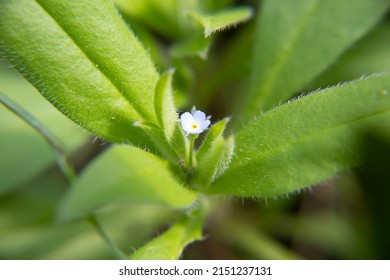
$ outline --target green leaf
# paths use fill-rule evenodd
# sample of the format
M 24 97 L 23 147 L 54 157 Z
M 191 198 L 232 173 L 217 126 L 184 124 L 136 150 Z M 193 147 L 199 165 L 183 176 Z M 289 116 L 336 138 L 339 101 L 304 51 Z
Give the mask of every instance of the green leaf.
M 195 171 L 194 177 L 194 181 L 197 188 L 201 190 L 206 188 L 210 183 L 213 179 L 218 169 L 220 164 L 222 163 L 221 158 L 222 160 L 225 150 L 225 142 L 222 136 L 219 136 L 213 143 L 213 145 L 197 164 Z
M 87 168 L 73 184 L 73 188 L 65 198 L 61 205 L 58 216 L 62 219 L 69 219 L 85 215 L 99 207 L 109 203 L 118 202 L 144 202 L 161 204 L 177 208 L 190 207 L 197 197 L 197 193 L 188 189 L 177 182 L 172 176 L 169 170 L 169 163 L 145 151 L 134 147 L 124 146 L 114 146 L 107 151 L 93 162 Z
M 157 83 L 155 91 L 155 109 L 158 121 L 164 132 L 165 137 L 169 143 L 174 133 L 175 126 L 178 121 L 178 118 L 173 100 L 172 85 L 172 78 L 174 71 L 170 70 L 162 75 Z
M 386 12 L 390 4 L 389 0 L 374 0 L 370 1 L 362 0 L 299 0 L 295 1 L 283 0 L 279 1 L 267 0 L 262 2 L 261 11 L 258 17 L 253 63 L 253 72 L 251 86 L 247 98 L 244 102 L 242 120 L 247 121 L 259 114 L 261 110 L 265 111 L 288 99 L 294 95 L 311 80 L 332 64 L 344 51 L 373 27 Z
M 0 3 L 0 49 L 3 56 L 8 60 L 53 104 L 62 112 L 77 123 L 100 137 L 109 141 L 120 142 L 145 143 L 144 134 L 141 128 L 131 125 L 135 122 L 144 120 L 157 122 L 154 111 L 154 90 L 158 75 L 146 51 L 120 18 L 111 2 L 102 0 L 95 1 L 93 5 L 84 1 L 27 1 L 6 0 Z
M 360 161 L 360 141 L 359 137 L 361 129 L 373 124 L 379 125 L 383 129 L 390 129 L 390 74 L 381 74 L 340 86 L 320 91 L 286 104 L 259 117 L 247 126 L 236 135 L 236 152 L 229 169 L 206 191 L 210 193 L 223 193 L 241 196 L 271 197 L 288 193 L 320 182 L 334 175 L 341 170 L 357 165 Z
M 226 126 L 230 119 L 228 118 L 224 118 L 224 119 L 214 124 L 209 130 L 206 136 L 198 150 L 196 154 L 197 160 L 201 160 L 214 144 L 218 137 L 222 136 Z
M 189 10 L 199 10 L 199 1 L 166 0 L 165 1 L 155 0 L 134 0 L 130 1 L 126 0 L 115 0 L 114 2 L 123 13 L 151 29 L 155 32 L 170 39 L 177 39 L 185 37 L 191 29 L 190 22 L 185 16 L 183 12 Z
M 130 258 L 134 260 L 176 260 L 180 258 L 182 252 L 189 243 L 202 239 L 202 235 L 203 217 L 183 217 L 182 219 L 160 236 L 154 239 L 143 247 L 136 251 Z
M 342 81 L 346 81 L 358 78 L 367 74 L 368 73 L 377 73 L 390 71 L 390 20 L 388 20 L 378 26 L 341 56 L 337 63 L 333 65 L 308 85 L 310 89 L 324 88 L 330 85 L 334 85 Z
M 209 50 L 211 45 L 211 38 L 205 38 L 200 34 L 195 34 L 195 35 L 178 42 L 178 43 L 174 44 L 170 50 L 171 55 L 175 58 L 182 58 L 186 57 L 197 56 L 204 60 L 207 60 Z
M 228 28 L 232 26 L 235 26 L 240 23 L 244 22 L 248 20 L 252 17 L 253 12 L 250 7 L 235 7 L 230 9 L 221 10 L 212 14 L 204 14 L 193 12 L 188 13 L 188 15 L 198 22 L 204 29 L 204 36 L 207 37 L 214 33 Z
M 234 153 L 235 145 L 235 139 L 233 135 L 232 135 L 225 139 L 224 148 L 224 152 L 218 163 L 218 167 L 215 174 L 213 179 L 215 179 L 222 175 L 228 168 L 230 164 L 232 157 Z
M 201 189 L 205 189 L 217 176 L 221 175 L 230 163 L 230 158 L 233 152 L 234 144 L 234 137 L 229 137 L 226 141 L 223 137 L 223 133 L 230 118 L 225 118 L 218 122 L 211 127 L 201 145 L 196 154 L 197 162 L 197 166 L 194 175 L 194 181 L 197 188 Z

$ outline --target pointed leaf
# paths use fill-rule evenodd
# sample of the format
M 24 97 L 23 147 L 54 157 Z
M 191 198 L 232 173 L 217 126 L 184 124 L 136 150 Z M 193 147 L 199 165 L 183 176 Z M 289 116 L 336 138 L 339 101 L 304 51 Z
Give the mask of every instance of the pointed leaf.
M 299 0 L 295 1 L 285 0 L 278 1 L 268 0 L 262 1 L 261 12 L 258 17 L 253 64 L 253 71 L 251 88 L 243 110 L 242 120 L 249 121 L 263 110 L 267 110 L 292 97 L 310 81 L 328 67 L 352 44 L 373 27 L 386 12 L 390 5 L 389 0 L 374 0 L 370 1 L 362 0 Z
M 232 135 L 225 139 L 225 143 L 224 152 L 219 162 L 218 167 L 215 174 L 213 179 L 215 179 L 222 175 L 228 168 L 230 164 L 232 157 L 234 153 L 235 145 L 235 139 L 233 135 Z
M 184 217 L 164 233 L 160 236 L 156 238 L 134 253 L 130 258 L 134 260 L 176 260 L 180 258 L 182 252 L 189 243 L 202 239 L 202 234 L 203 218 L 197 217 Z
M 207 37 L 214 33 L 228 28 L 232 26 L 236 26 L 238 24 L 246 21 L 251 18 L 253 13 L 251 7 L 235 7 L 216 12 L 212 14 L 204 14 L 193 12 L 188 13 L 188 15 L 198 22 L 204 29 L 204 36 Z
M 213 142 L 212 146 L 198 162 L 197 167 L 195 171 L 194 178 L 194 184 L 198 189 L 203 190 L 208 187 L 210 183 L 223 174 L 228 167 L 229 166 L 234 149 L 234 137 L 230 136 L 225 140 L 222 136 L 218 136 Z
M 224 118 L 224 119 L 214 124 L 209 130 L 206 136 L 198 150 L 196 155 L 198 162 L 202 157 L 206 156 L 205 155 L 214 144 L 214 143 L 218 137 L 222 136 L 226 126 L 229 120 L 229 118 Z
M 225 150 L 225 142 L 222 136 L 220 136 L 214 141 L 213 145 L 201 159 L 197 164 L 194 176 L 194 181 L 197 188 L 201 189 L 205 189 L 209 185 L 216 173 L 218 169 L 224 154 Z
M 147 53 L 132 33 L 122 21 L 111 2 L 102 0 L 94 1 L 93 5 L 86 1 L 73 0 L 67 1 L 27 1 L 5 0 L 0 3 L 0 46 L 2 55 L 8 60 L 53 104 L 62 112 L 77 123 L 100 137 L 110 141 L 138 143 L 142 141 L 144 132 L 138 127 L 131 126 L 135 121 L 146 120 L 155 121 L 153 94 L 158 75 Z
M 155 109 L 158 121 L 164 132 L 165 137 L 169 143 L 174 133 L 175 126 L 178 121 L 178 117 L 176 111 L 173 101 L 172 84 L 172 77 L 174 72 L 172 70 L 167 72 L 162 75 L 157 83 L 155 91 Z
M 172 176 L 170 172 L 168 163 L 153 155 L 138 148 L 126 146 L 114 146 L 107 151 L 93 162 L 87 168 L 73 184 L 73 188 L 64 199 L 60 208 L 59 217 L 62 219 L 69 219 L 82 216 L 87 214 L 99 207 L 114 202 L 143 202 L 156 203 L 178 208 L 189 207 L 196 199 L 197 193 L 188 189 L 177 182 Z
M 349 83 L 341 86 L 323 90 L 284 105 L 259 117 L 238 133 L 236 137 L 236 153 L 228 170 L 220 177 L 214 183 L 206 192 L 213 193 L 224 193 L 245 196 L 270 197 L 285 194 L 320 182 L 334 175 L 341 170 L 357 165 L 360 161 L 360 131 L 367 126 L 375 124 L 386 130 L 390 130 L 390 74 L 382 74 Z

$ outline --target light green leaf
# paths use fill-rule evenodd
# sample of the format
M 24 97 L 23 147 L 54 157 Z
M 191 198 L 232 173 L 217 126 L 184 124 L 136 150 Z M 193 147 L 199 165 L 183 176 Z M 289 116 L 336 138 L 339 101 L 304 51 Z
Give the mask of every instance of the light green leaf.
M 202 235 L 203 217 L 184 217 L 164 233 L 150 242 L 130 256 L 131 259 L 136 260 L 176 260 L 180 258 L 182 252 L 189 243 L 202 239 Z
M 214 124 L 208 131 L 206 136 L 198 150 L 196 154 L 197 161 L 201 160 L 214 144 L 214 143 L 218 138 L 218 137 L 222 136 L 225 129 L 226 125 L 229 121 L 229 118 L 224 118 L 224 119 Z
M 258 17 L 253 64 L 253 72 L 251 86 L 247 98 L 244 102 L 242 120 L 247 121 L 259 114 L 261 110 L 268 110 L 293 96 L 311 80 L 327 68 L 352 44 L 370 30 L 388 10 L 390 4 L 389 0 L 374 0 L 370 1 L 362 0 L 299 0 L 295 1 L 283 0 L 278 1 L 266 0 L 262 2 L 261 11 Z
M 220 164 L 222 163 L 221 159 L 223 158 L 225 150 L 225 142 L 222 136 L 220 136 L 214 140 L 212 146 L 197 164 L 194 175 L 194 182 L 197 188 L 201 190 L 206 188 L 210 183 L 213 179 L 218 169 Z
M 224 148 L 224 152 L 218 164 L 218 167 L 215 174 L 213 179 L 215 179 L 222 175 L 229 166 L 233 155 L 234 154 L 235 144 L 235 139 L 233 135 L 230 135 L 226 140 L 225 138 Z
M 253 13 L 251 7 L 236 7 L 222 10 L 221 10 L 212 14 L 204 14 L 193 12 L 188 13 L 188 15 L 198 22 L 204 29 L 204 36 L 207 37 L 216 32 L 226 29 L 230 27 L 235 26 L 240 23 L 247 21 L 251 18 Z
M 291 102 L 260 116 L 237 134 L 236 139 L 236 152 L 229 169 L 211 185 L 207 192 L 232 194 L 242 196 L 270 197 L 285 194 L 320 182 L 334 175 L 341 170 L 357 165 L 360 161 L 360 131 L 367 126 L 375 124 L 386 130 L 390 130 L 390 74 L 382 74 L 349 83 L 341 86 L 323 90 Z
M 233 137 L 229 137 L 227 141 L 223 138 L 223 133 L 230 118 L 225 118 L 218 122 L 211 127 L 201 145 L 196 154 L 197 162 L 197 166 L 194 175 L 194 181 L 197 188 L 204 189 L 209 186 L 209 185 L 216 176 L 221 174 L 224 169 L 228 166 L 233 149 Z
M 144 134 L 141 128 L 132 126 L 133 122 L 145 120 L 157 122 L 154 111 L 154 90 L 158 75 L 147 53 L 133 34 L 122 21 L 110 1 L 98 0 L 92 5 L 84 1 L 27 1 L 6 0 L 0 3 L 0 46 L 2 55 L 8 60 L 53 104 L 62 112 L 74 121 L 100 137 L 110 141 L 119 142 L 145 143 Z
M 172 85 L 172 78 L 174 71 L 172 70 L 167 72 L 162 75 L 157 83 L 155 91 L 155 111 L 159 122 L 164 132 L 165 137 L 169 143 L 174 133 L 175 126 L 178 121 L 178 118 L 173 100 Z
M 177 182 L 172 176 L 169 170 L 169 166 L 167 162 L 145 151 L 134 147 L 124 146 L 114 146 L 107 151 L 93 162 L 86 169 L 75 182 L 72 189 L 65 198 L 61 205 L 58 216 L 62 219 L 69 219 L 86 215 L 97 208 L 110 203 L 117 202 L 144 202 L 161 204 L 176 208 L 190 207 L 197 197 L 197 193 L 188 189 Z

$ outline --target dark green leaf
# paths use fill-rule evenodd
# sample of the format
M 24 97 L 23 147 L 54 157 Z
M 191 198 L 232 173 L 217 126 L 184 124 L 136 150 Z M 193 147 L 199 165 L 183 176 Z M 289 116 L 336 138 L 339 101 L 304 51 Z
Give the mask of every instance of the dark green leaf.
M 246 121 L 250 120 L 262 110 L 268 110 L 293 96 L 311 80 L 327 68 L 353 43 L 373 27 L 386 12 L 390 4 L 389 0 L 374 0 L 370 1 L 362 0 L 299 0 L 295 1 L 283 0 L 279 1 L 268 0 L 262 1 L 261 12 L 258 17 L 253 64 L 253 71 L 251 87 L 241 118 Z

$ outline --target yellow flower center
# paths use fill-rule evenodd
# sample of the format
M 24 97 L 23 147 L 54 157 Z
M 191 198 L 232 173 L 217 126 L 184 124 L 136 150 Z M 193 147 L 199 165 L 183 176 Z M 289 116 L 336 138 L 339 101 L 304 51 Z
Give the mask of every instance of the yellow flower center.
M 192 123 L 191 128 L 195 130 L 199 128 L 199 127 L 198 123 L 194 123 L 196 122 Z

